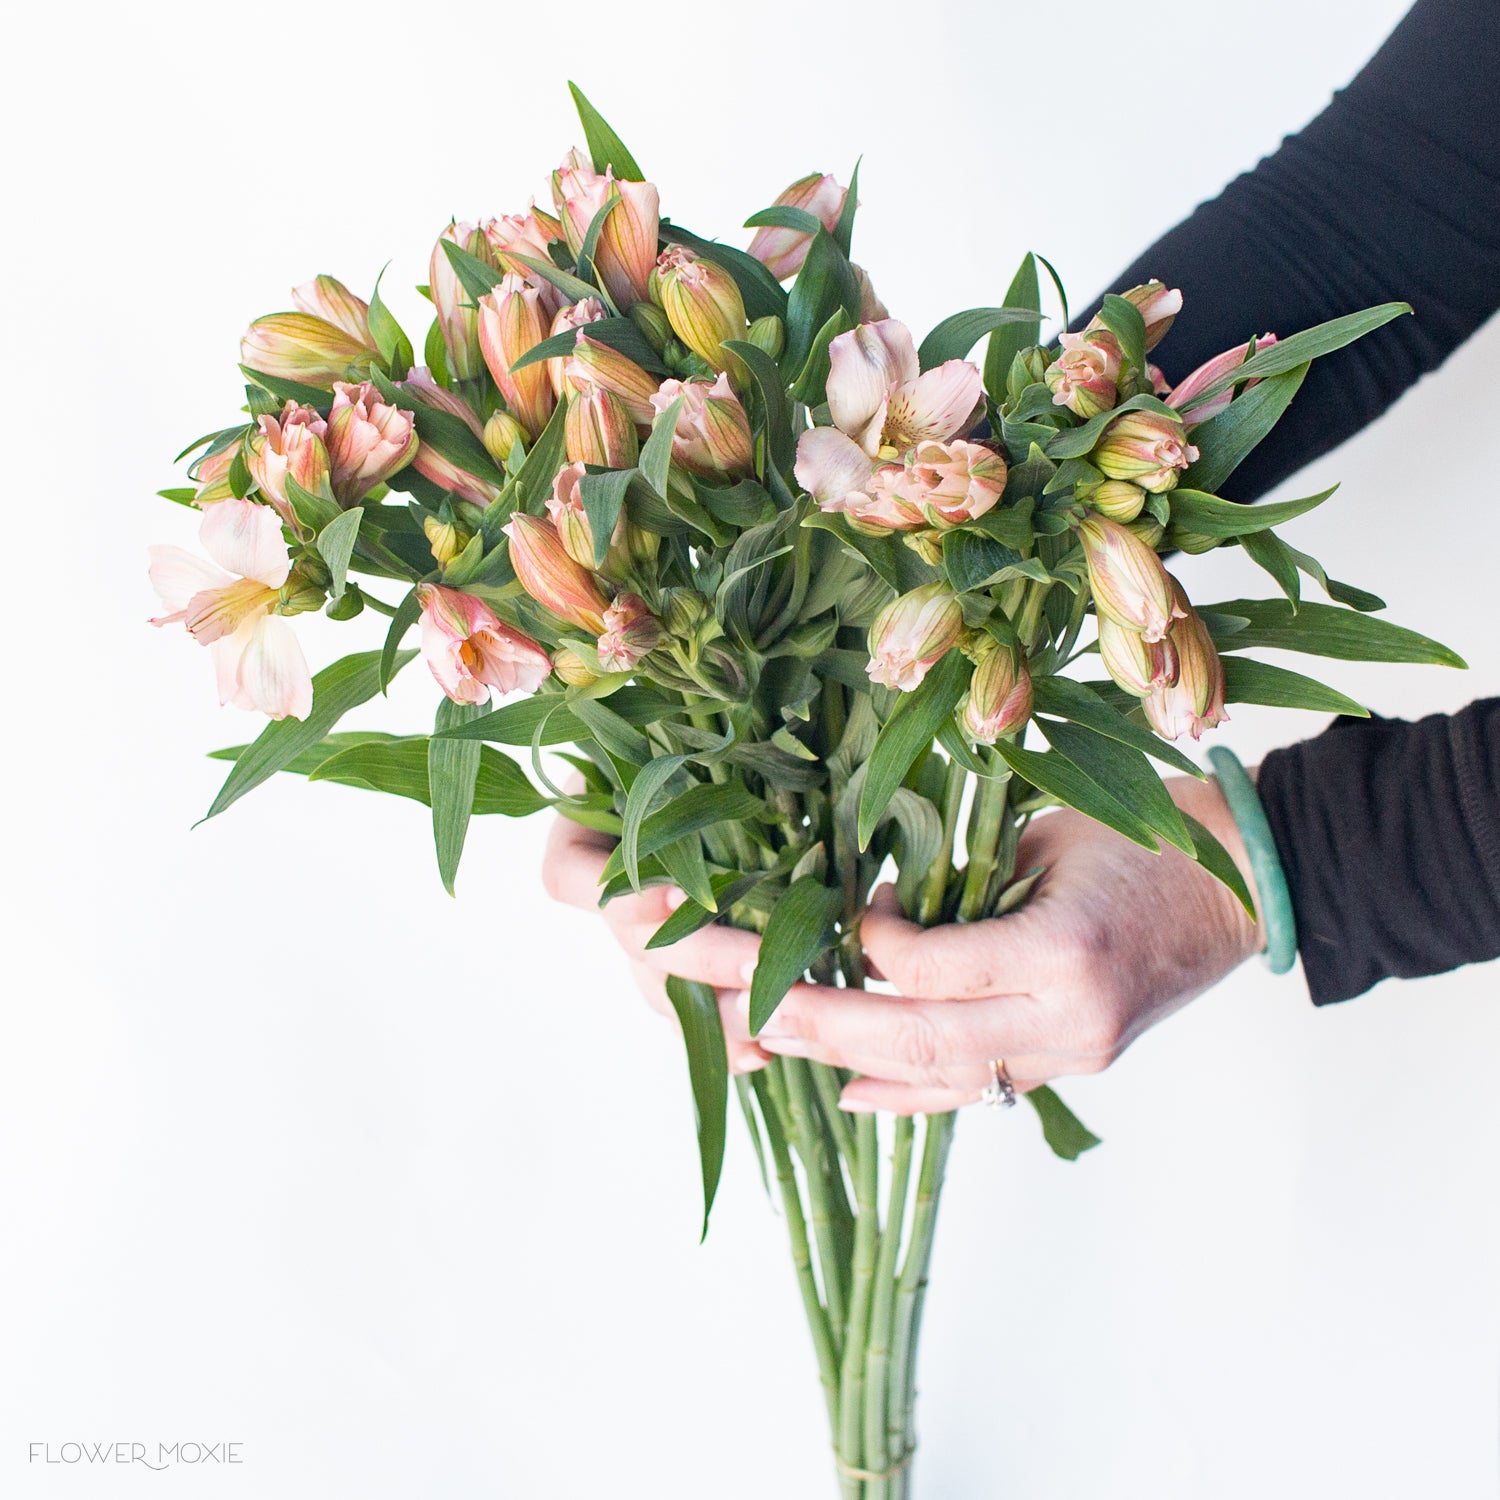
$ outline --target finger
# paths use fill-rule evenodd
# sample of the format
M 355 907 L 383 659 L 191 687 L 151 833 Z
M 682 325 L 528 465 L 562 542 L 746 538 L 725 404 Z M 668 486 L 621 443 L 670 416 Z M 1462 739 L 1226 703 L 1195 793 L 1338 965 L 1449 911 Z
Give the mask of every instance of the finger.
M 608 836 L 559 816 L 554 818 L 548 837 L 542 869 L 544 887 L 555 900 L 586 909 L 596 909 L 599 901 L 600 877 L 614 844 Z
M 1045 1040 L 1053 1028 L 1048 1006 L 1028 995 L 1008 995 L 956 1002 L 906 999 L 856 990 L 801 984 L 793 986 L 761 1031 L 760 1039 L 770 1051 L 786 1041 L 810 1044 L 807 1054 L 821 1061 L 858 1058 L 883 1060 L 882 1075 L 930 1082 L 931 1070 L 954 1065 L 988 1064 L 990 1057 L 1017 1057 L 1060 1051 Z
M 1003 993 L 1017 994 L 1042 990 L 1057 976 L 1062 952 L 1054 934 L 1049 936 L 1049 912 L 1045 904 L 1030 904 L 1007 917 L 924 928 L 902 916 L 893 896 L 881 891 L 861 920 L 861 942 L 872 965 L 905 996 L 923 999 L 967 1000 Z
M 660 971 L 707 983 L 723 989 L 742 990 L 748 984 L 759 950 L 759 939 L 755 934 L 715 924 L 711 924 L 671 945 L 642 952 L 644 960 Z
M 927 1088 L 886 1082 L 881 1080 L 862 1078 L 847 1084 L 840 1097 L 839 1107 L 853 1114 L 883 1111 L 904 1115 L 945 1113 L 980 1101 L 980 1090 L 962 1091 Z M 1017 1082 L 1014 1086 L 1020 1094 L 1040 1085 L 1034 1082 Z

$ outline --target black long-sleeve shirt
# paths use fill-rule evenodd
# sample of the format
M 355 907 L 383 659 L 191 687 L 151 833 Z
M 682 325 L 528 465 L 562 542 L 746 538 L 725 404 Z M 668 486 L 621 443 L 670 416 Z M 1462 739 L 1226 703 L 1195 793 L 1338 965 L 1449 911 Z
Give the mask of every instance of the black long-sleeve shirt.
M 1179 380 L 1207 358 L 1264 330 L 1290 332 L 1384 300 L 1409 300 L 1417 312 L 1314 364 L 1298 395 L 1270 438 L 1248 457 L 1225 487 L 1228 497 L 1250 502 L 1372 421 L 1500 309 L 1500 0 L 1419 0 L 1372 60 L 1314 121 L 1147 250 L 1117 281 L 1116 290 L 1155 278 L 1182 289 L 1189 312 L 1157 352 L 1168 380 Z M 1316 1004 L 1353 997 L 1387 976 L 1417 976 L 1500 955 L 1500 698 L 1419 722 L 1341 720 L 1320 737 L 1267 756 L 1258 784 L 1290 883 L 1305 973 Z

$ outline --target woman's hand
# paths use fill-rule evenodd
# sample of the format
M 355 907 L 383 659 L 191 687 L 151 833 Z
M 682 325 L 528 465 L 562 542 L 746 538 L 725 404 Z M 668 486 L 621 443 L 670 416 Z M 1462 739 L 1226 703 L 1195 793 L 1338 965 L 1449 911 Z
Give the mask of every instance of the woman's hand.
M 1063 1075 L 1101 1071 L 1142 1032 L 1209 987 L 1263 945 L 1261 934 L 1232 894 L 1194 863 L 1170 847 L 1155 856 L 1080 814 L 1064 809 L 1038 816 L 1022 838 L 1017 868 L 1046 870 L 1023 908 L 1003 918 L 922 929 L 901 916 L 889 887 L 878 892 L 861 928 L 872 969 L 899 990 L 896 996 L 807 985 L 794 986 L 755 1042 L 749 1039 L 745 997 L 758 947 L 755 936 L 714 925 L 669 948 L 647 952 L 643 944 L 682 898 L 659 888 L 612 901 L 603 911 L 651 1004 L 670 1013 L 663 982 L 669 972 L 718 986 L 732 1066 L 740 1071 L 763 1065 L 768 1053 L 809 1058 L 860 1072 L 841 1097 L 846 1109 L 938 1113 L 975 1100 L 990 1081 L 990 1059 L 1002 1059 L 1020 1089 Z M 596 909 L 598 875 L 613 843 L 561 820 L 553 832 L 544 874 L 548 890 L 561 901 Z M 1216 783 L 1180 778 L 1166 783 L 1179 805 L 1215 832 L 1250 882 L 1244 847 Z

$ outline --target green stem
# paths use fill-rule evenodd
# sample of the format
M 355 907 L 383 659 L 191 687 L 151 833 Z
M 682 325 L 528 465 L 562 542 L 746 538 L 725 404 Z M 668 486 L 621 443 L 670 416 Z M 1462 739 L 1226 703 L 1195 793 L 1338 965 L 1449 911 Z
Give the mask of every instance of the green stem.
M 974 921 L 985 913 L 991 875 L 994 871 L 1007 809 L 1009 782 L 1007 777 L 992 775 L 982 780 L 976 799 L 970 825 L 970 848 L 958 913 L 959 921 Z
M 780 1061 L 773 1061 L 767 1068 L 751 1075 L 771 1149 L 788 1229 L 794 1265 L 813 1342 L 828 1409 L 831 1430 L 838 1433 L 840 1420 L 839 1369 L 826 1312 L 819 1297 L 799 1191 L 788 1145 L 789 1123 Z
M 879 1143 L 875 1115 L 859 1114 L 856 1125 L 857 1153 L 855 1176 L 857 1212 L 849 1310 L 840 1375 L 840 1407 L 838 1431 L 838 1452 L 845 1465 L 867 1467 L 864 1463 L 862 1412 L 866 1349 L 879 1238 Z
M 875 1288 L 866 1347 L 864 1408 L 864 1437 L 865 1467 L 881 1471 L 903 1457 L 904 1422 L 899 1424 L 901 1431 L 893 1433 L 888 1388 L 891 1358 L 897 1271 L 913 1152 L 914 1122 L 910 1116 L 898 1116 L 895 1122 L 892 1167 L 887 1210 L 875 1274 Z M 891 1488 L 887 1480 L 867 1480 L 865 1500 L 887 1500 Z
M 964 768 L 955 762 L 950 762 L 946 770 L 942 812 L 943 832 L 938 855 L 923 882 L 916 919 L 922 926 L 933 926 L 941 920 L 951 870 L 961 804 L 969 777 Z
M 817 1262 L 834 1354 L 840 1355 L 844 1322 L 845 1300 L 842 1269 L 837 1251 L 829 1182 L 830 1172 L 839 1170 L 836 1162 L 829 1162 L 821 1123 L 813 1099 L 807 1063 L 799 1059 L 784 1059 L 781 1063 L 795 1148 L 802 1161 L 807 1185 L 810 1217 L 817 1248 Z

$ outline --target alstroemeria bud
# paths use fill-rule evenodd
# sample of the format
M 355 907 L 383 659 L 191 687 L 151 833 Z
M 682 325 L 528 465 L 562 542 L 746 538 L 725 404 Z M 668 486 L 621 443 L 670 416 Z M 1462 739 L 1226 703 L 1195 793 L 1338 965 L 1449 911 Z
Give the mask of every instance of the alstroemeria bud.
M 1151 514 L 1143 514 L 1127 525 L 1127 529 L 1149 549 L 1160 552 L 1165 536 L 1165 529 Z
M 1233 385 L 1205 401 L 1194 399 L 1242 364 L 1256 352 L 1277 342 L 1276 335 L 1269 333 L 1254 340 L 1225 351 L 1197 368 L 1165 396 L 1167 404 L 1177 410 L 1185 426 L 1195 425 L 1208 420 L 1222 412 L 1230 403 L 1234 395 Z M 1247 390 L 1259 382 L 1253 377 L 1243 383 L 1242 390 Z
M 1128 480 L 1153 493 L 1163 493 L 1175 487 L 1180 472 L 1188 468 L 1198 457 L 1198 450 L 1188 444 L 1182 423 L 1177 418 L 1150 411 L 1128 411 L 1109 423 L 1089 458 L 1107 478 Z
M 325 388 L 352 372 L 367 373 L 373 351 L 340 327 L 305 312 L 283 312 L 264 316 L 251 323 L 241 342 L 241 363 L 251 370 Z
M 944 583 L 927 584 L 898 597 L 881 610 L 870 628 L 869 645 L 871 660 L 865 669 L 873 682 L 910 692 L 920 685 L 930 667 L 960 641 L 964 630 L 963 611 L 957 595 Z
M 1181 290 L 1168 288 L 1160 281 L 1152 281 L 1124 291 L 1121 296 L 1137 308 L 1145 324 L 1146 339 L 1144 348 L 1150 353 L 1170 329 L 1183 304 Z
M 1047 350 L 1038 346 L 1032 346 L 1017 352 L 1012 361 L 1006 380 L 1006 393 L 1008 401 L 1013 404 L 1019 400 L 1024 391 L 1034 384 L 1045 382 L 1051 359 Z
M 639 447 L 635 426 L 619 399 L 601 388 L 591 387 L 586 391 L 569 396 L 565 415 L 565 449 L 569 460 L 606 468 L 629 469 L 637 462 Z
M 1028 721 L 1033 708 L 1033 687 L 1024 661 L 1012 647 L 991 643 L 991 647 L 980 656 L 963 710 L 963 724 L 969 736 L 988 745 L 1012 734 Z
M 1089 506 L 1108 518 L 1123 524 L 1134 521 L 1141 513 L 1145 500 L 1145 492 L 1137 486 L 1122 480 L 1106 480 L 1081 496 Z
M 478 319 L 472 295 L 459 279 L 443 246 L 444 241 L 452 243 L 489 265 L 496 265 L 485 233 L 469 224 L 450 221 L 432 250 L 429 267 L 429 292 L 447 353 L 449 373 L 457 380 L 470 380 L 484 369 L 478 333 Z
M 581 391 L 592 385 L 601 388 L 617 398 L 633 423 L 649 427 L 655 414 L 652 399 L 658 389 L 656 380 L 630 358 L 612 347 L 581 332 L 577 335 L 574 354 L 565 361 L 565 377 L 571 388 Z
M 372 352 L 378 352 L 378 347 L 370 332 L 368 322 L 369 306 L 333 276 L 321 275 L 292 289 L 292 299 L 297 310 L 319 318 L 339 328 Z
M 244 463 L 265 498 L 272 504 L 285 523 L 295 528 L 296 521 L 285 487 L 288 476 L 307 491 L 316 493 L 330 474 L 329 456 L 323 441 L 328 426 L 317 411 L 288 400 L 278 418 L 267 415 L 259 418 L 257 429 L 244 441 Z
M 241 453 L 243 446 L 242 442 L 234 442 L 228 447 L 200 458 L 189 466 L 188 475 L 199 487 L 194 503 L 200 507 L 235 497 L 227 477 L 237 454 Z
M 517 512 L 503 530 L 510 542 L 510 560 L 524 591 L 556 616 L 596 635 L 602 633 L 607 602 L 592 573 L 567 554 L 553 524 L 524 512 Z
M 598 321 L 606 316 L 603 305 L 597 298 L 588 298 L 575 303 L 568 304 L 558 309 L 552 320 L 549 336 L 555 336 L 570 329 L 576 329 L 591 321 Z M 548 359 L 546 363 L 549 380 L 555 395 L 560 398 L 567 393 L 565 369 L 569 356 L 563 355 Z
M 682 246 L 672 245 L 657 261 L 659 301 L 678 339 L 714 369 L 723 371 L 727 360 L 722 346 L 725 341 L 743 339 L 748 331 L 742 295 L 731 274 L 717 263 L 696 257 Z
M 659 193 L 651 183 L 615 179 L 611 170 L 602 175 L 593 171 L 592 164 L 575 149 L 553 175 L 553 193 L 567 245 L 576 256 L 596 215 L 616 194 L 620 201 L 604 222 L 597 243 L 595 257 L 599 276 L 615 305 L 622 310 L 647 297 L 647 284 L 657 252 L 659 233 Z
M 583 462 L 574 462 L 565 466 L 554 478 L 552 494 L 547 498 L 546 509 L 564 549 L 572 559 L 582 567 L 592 570 L 594 566 L 594 546 L 591 525 L 583 505 L 579 486 L 586 473 Z
M 749 254 L 762 262 L 777 280 L 786 280 L 801 270 L 814 237 L 809 233 L 794 229 L 769 226 L 758 228 L 748 249 Z M 776 197 L 774 205 L 801 209 L 816 216 L 830 233 L 837 226 L 844 207 L 848 191 L 830 175 L 813 173 L 793 183 Z
M 599 680 L 598 676 L 572 647 L 563 646 L 553 653 L 552 664 L 553 670 L 560 680 L 569 686 L 578 687 L 588 687 Z
M 657 413 L 666 412 L 679 397 L 682 401 L 673 435 L 673 459 L 689 470 L 703 475 L 748 473 L 753 467 L 752 435 L 747 414 L 725 376 L 721 373 L 715 382 L 666 380 L 649 400 Z
M 630 520 L 627 512 L 622 509 L 614 530 L 604 561 L 599 570 L 603 575 L 613 580 L 627 580 L 633 575 L 652 568 L 657 556 L 661 539 L 656 533 Z
M 526 277 L 533 274 L 518 255 L 551 263 L 549 244 L 564 238 L 562 226 L 559 220 L 537 208 L 534 202 L 526 214 L 506 215 L 485 221 L 481 226 L 495 264 L 507 271 Z
M 551 415 L 555 400 L 544 362 L 534 363 L 512 373 L 512 365 L 546 337 L 551 316 L 537 287 L 515 275 L 507 274 L 492 291 L 479 299 L 479 339 L 483 357 L 512 414 L 533 440 L 541 433 Z
M 1044 379 L 1052 392 L 1054 405 L 1065 407 L 1086 420 L 1113 406 L 1116 401 L 1122 353 L 1115 337 L 1107 328 L 1081 334 L 1064 333 L 1059 337 L 1063 352 L 1045 371 Z
M 941 530 L 978 518 L 988 512 L 999 501 L 1006 485 L 1008 470 L 1004 458 L 983 444 L 957 439 L 944 443 L 930 441 L 917 444 L 909 466 L 919 505 L 929 524 Z
M 1143 697 L 1174 680 L 1177 670 L 1176 653 L 1170 633 L 1159 642 L 1147 643 L 1139 632 L 1101 615 L 1098 620 L 1098 643 L 1101 660 L 1110 677 L 1117 685 L 1138 697 Z
M 1175 601 L 1170 581 L 1157 554 L 1124 526 L 1098 515 L 1090 515 L 1077 527 L 1097 611 L 1118 623 L 1141 632 L 1148 642 L 1161 640 L 1174 618 L 1182 618 L 1182 611 Z
M 671 327 L 660 307 L 650 300 L 633 303 L 628 313 L 630 319 L 640 330 L 647 342 L 656 353 L 661 354 L 672 339 Z
M 1155 731 L 1164 738 L 1174 741 L 1187 731 L 1196 741 L 1205 729 L 1212 729 L 1229 718 L 1225 710 L 1225 680 L 1222 662 L 1202 620 L 1191 607 L 1179 585 L 1173 580 L 1174 594 L 1186 615 L 1173 626 L 1170 637 L 1176 649 L 1177 667 L 1174 681 L 1154 688 L 1144 701 L 1145 715 Z
M 436 516 L 429 516 L 423 520 L 423 529 L 433 556 L 439 567 L 445 567 L 464 550 L 470 540 L 470 536 L 451 522 L 442 521 Z
M 417 585 L 417 596 L 421 606 L 421 644 L 423 656 L 443 692 L 456 703 L 477 704 L 487 701 L 493 688 L 503 695 L 516 690 L 533 692 L 551 671 L 552 664 L 543 647 L 526 635 L 503 624 L 489 607 L 473 596 L 442 586 L 425 583 Z
M 662 639 L 661 626 L 640 597 L 634 593 L 622 592 L 604 611 L 604 632 L 598 637 L 597 650 L 600 664 L 609 673 L 631 672 L 643 657 L 658 646 Z
M 861 265 L 851 262 L 851 266 L 860 294 L 859 323 L 879 322 L 890 318 L 890 312 L 876 291 L 869 275 Z
M 710 617 L 711 607 L 707 598 L 697 590 L 684 587 L 673 587 L 664 591 L 662 597 L 663 622 L 672 637 L 683 642 L 691 641 Z
M 489 480 L 473 473 L 441 454 L 428 443 L 418 447 L 413 459 L 413 467 L 428 480 L 461 499 L 482 507 L 489 505 L 499 496 L 499 487 Z M 470 406 L 457 394 L 437 384 L 427 367 L 418 367 L 397 388 L 403 397 L 418 405 L 446 413 L 462 422 L 476 438 L 482 438 L 483 428 Z
M 325 441 L 331 467 L 331 487 L 336 498 L 345 509 L 356 503 L 372 489 L 412 461 L 419 445 L 411 412 L 383 403 L 374 385 L 338 382 L 333 386 L 334 400 L 327 422 Z
M 774 359 L 779 358 L 785 346 L 785 326 L 781 318 L 774 315 L 766 315 L 751 322 L 746 336 L 748 341 Z
M 491 457 L 503 467 L 508 461 L 516 442 L 526 442 L 526 432 L 509 413 L 496 410 L 490 417 L 482 430 L 482 440 Z

